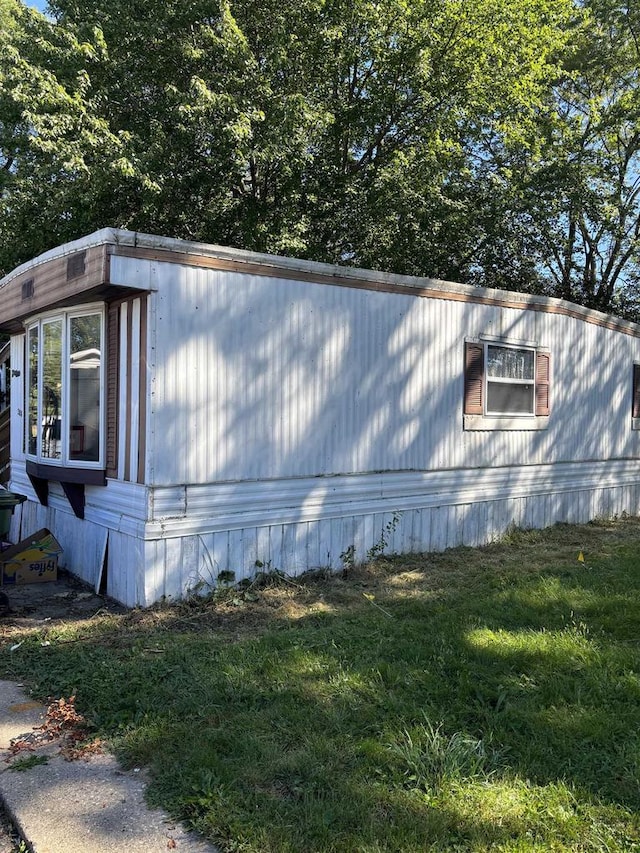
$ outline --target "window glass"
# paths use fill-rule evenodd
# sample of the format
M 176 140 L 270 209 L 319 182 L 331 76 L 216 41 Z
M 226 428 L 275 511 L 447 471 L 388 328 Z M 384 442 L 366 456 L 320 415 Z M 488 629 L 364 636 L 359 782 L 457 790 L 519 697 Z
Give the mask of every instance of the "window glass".
M 534 351 L 528 350 L 488 345 L 487 350 L 487 366 L 488 376 L 507 379 L 534 380 Z
M 535 352 L 530 349 L 487 344 L 486 351 L 487 370 L 486 393 L 486 414 L 533 415 L 535 410 Z
M 38 342 L 39 338 L 38 327 L 34 327 L 29 330 L 28 337 L 28 371 L 29 377 L 28 381 L 27 422 L 27 453 L 36 455 L 38 446 L 38 369 L 39 349 Z
M 34 323 L 27 331 L 28 359 L 27 365 L 26 402 L 27 415 L 26 448 L 27 454 L 47 462 L 56 462 L 65 465 L 75 462 L 91 465 L 102 462 L 102 419 L 103 407 L 101 382 L 103 346 L 103 314 L 97 311 L 92 313 L 76 314 L 64 312 L 55 317 L 45 318 Z
M 526 384 L 496 383 L 487 382 L 487 412 L 497 413 L 528 414 L 533 413 L 534 399 L 534 384 Z
M 100 455 L 100 431 L 101 413 L 100 372 L 102 345 L 102 324 L 100 313 L 70 318 L 69 337 L 69 459 L 98 462 Z
M 56 459 L 61 457 L 62 361 L 62 320 L 55 320 L 42 324 L 42 349 L 43 371 L 42 381 L 43 385 L 41 425 L 41 455 L 46 458 Z

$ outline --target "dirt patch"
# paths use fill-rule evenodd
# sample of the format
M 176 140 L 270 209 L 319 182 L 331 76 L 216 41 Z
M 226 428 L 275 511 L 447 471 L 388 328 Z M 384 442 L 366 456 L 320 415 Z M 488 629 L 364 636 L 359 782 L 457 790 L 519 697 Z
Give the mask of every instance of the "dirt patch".
M 10 635 L 13 629 L 20 630 L 43 627 L 50 623 L 65 622 L 90 619 L 98 615 L 113 614 L 123 614 L 127 612 L 125 607 L 105 596 L 99 595 L 86 584 L 64 571 L 60 571 L 58 581 L 7 587 L 0 587 L 0 637 Z

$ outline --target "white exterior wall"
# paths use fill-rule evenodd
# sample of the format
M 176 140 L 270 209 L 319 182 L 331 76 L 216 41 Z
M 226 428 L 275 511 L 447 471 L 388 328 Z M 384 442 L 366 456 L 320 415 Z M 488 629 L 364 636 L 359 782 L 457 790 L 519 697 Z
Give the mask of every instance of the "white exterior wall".
M 421 471 L 631 458 L 640 454 L 640 432 L 631 429 L 631 375 L 633 360 L 640 361 L 640 339 L 562 315 L 236 274 L 159 263 L 153 265 L 156 307 L 155 339 L 152 343 L 154 386 L 150 403 L 149 485 L 160 486 L 303 477 L 378 471 Z M 464 431 L 462 414 L 464 338 L 490 335 L 537 343 L 551 351 L 551 413 L 546 430 Z M 127 281 L 127 265 L 141 263 L 116 258 L 118 276 Z

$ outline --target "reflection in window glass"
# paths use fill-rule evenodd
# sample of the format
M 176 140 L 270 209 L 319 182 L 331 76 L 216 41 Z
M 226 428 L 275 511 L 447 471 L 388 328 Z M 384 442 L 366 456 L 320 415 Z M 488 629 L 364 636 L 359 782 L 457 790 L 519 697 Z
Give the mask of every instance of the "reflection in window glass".
M 493 414 L 534 415 L 535 406 L 535 351 L 528 349 L 487 344 L 486 413 Z
M 100 313 L 70 318 L 69 338 L 69 459 L 98 462 L 100 453 L 100 371 L 102 344 L 102 326 Z
M 37 450 L 38 432 L 38 328 L 34 327 L 29 330 L 28 337 L 28 369 L 29 373 L 28 388 L 27 444 L 27 452 L 30 454 L 36 454 Z
M 41 431 L 41 456 L 48 458 L 61 458 L 61 426 L 62 362 L 62 320 L 56 320 L 42 324 L 43 389 L 42 400 Z
M 509 379 L 534 380 L 534 352 L 529 350 L 488 345 L 487 350 L 488 356 L 487 361 L 488 375 L 491 377 Z

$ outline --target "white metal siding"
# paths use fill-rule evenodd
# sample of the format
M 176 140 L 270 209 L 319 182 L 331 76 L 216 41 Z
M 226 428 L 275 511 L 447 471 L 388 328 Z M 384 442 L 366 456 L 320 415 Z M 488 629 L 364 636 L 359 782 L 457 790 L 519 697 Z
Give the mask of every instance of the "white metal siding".
M 150 402 L 152 485 L 204 484 L 209 482 L 272 479 L 386 470 L 417 471 L 637 457 L 640 451 L 640 432 L 630 430 L 631 364 L 640 359 L 640 340 L 561 315 L 244 275 L 156 263 L 151 265 L 156 304 L 154 397 Z M 464 431 L 462 427 L 462 367 L 464 338 L 491 335 L 535 342 L 550 350 L 552 362 L 551 413 L 546 431 Z M 117 259 L 123 267 L 134 261 Z
M 147 422 L 140 414 L 145 410 L 140 394 L 147 393 L 147 378 L 146 371 L 141 371 L 142 358 L 146 364 L 146 353 L 141 352 L 143 335 L 142 326 L 148 322 L 142 307 L 146 304 L 138 297 L 122 304 L 119 308 L 120 330 L 119 340 L 118 419 L 117 470 L 118 479 L 134 482 L 138 481 L 139 457 L 146 443 Z
M 18 418 L 13 421 L 15 487 L 31 499 L 13 516 L 12 539 L 46 525 L 55 531 L 65 551 L 64 564 L 91 583 L 97 580 L 106 548 L 107 592 L 129 605 L 146 605 L 214 584 L 220 571 L 234 571 L 236 578 L 275 568 L 292 574 L 314 567 L 337 567 L 379 552 L 427 551 L 491 541 L 512 526 L 532 527 L 638 510 L 640 430 L 631 430 L 631 369 L 640 359 L 640 339 L 564 316 L 534 311 L 218 271 L 113 256 L 111 270 L 115 282 L 150 289 L 146 371 L 138 372 L 142 302 L 122 305 L 119 480 L 109 480 L 106 488 L 87 487 L 85 521 L 74 518 L 60 485 L 51 483 L 49 508 L 37 505 L 17 442 Z M 545 430 L 463 430 L 463 340 L 487 335 L 537 343 L 551 353 L 551 413 Z M 135 478 L 144 443 L 146 484 L 123 481 Z M 11 362 L 20 363 L 23 338 L 14 338 Z

